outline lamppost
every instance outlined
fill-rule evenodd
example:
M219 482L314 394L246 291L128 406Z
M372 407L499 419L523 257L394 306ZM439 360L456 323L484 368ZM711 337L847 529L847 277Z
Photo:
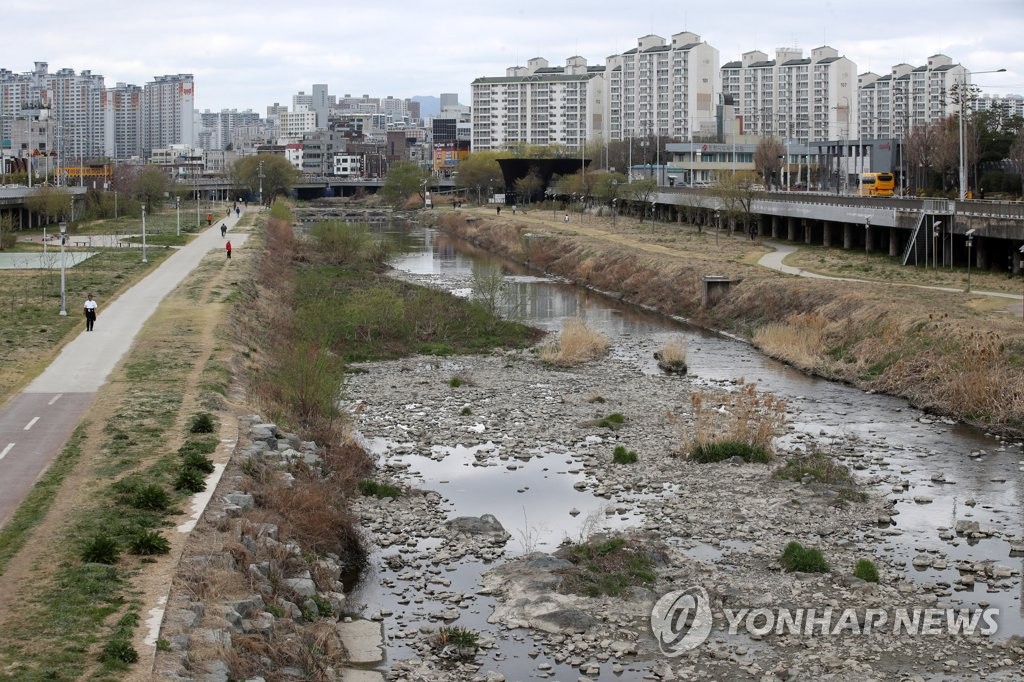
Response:
M967 285L965 291L970 293L971 289L971 253L973 238L976 231L975 229L970 229L965 233L966 239L966 244L968 253L967 266Z
M613 218L613 228L615 227L617 218L617 208L616 204L617 202L617 198L612 198L611 202Z
M870 231L871 217L867 216L865 219L865 235L864 239L865 243L865 255L867 259L869 255Z
M715 211L716 231L715 235L716 239L716 246L718 245L719 235L721 223L721 217L720 210L716 209Z
M965 146L964 131L964 120L966 112L966 103L968 96L966 81L966 69L960 75L959 81L957 84L957 99L960 106L959 125L959 200L964 202L966 195L966 186L967 180ZM973 72L975 74L999 73L1007 71L1004 68L994 70Z
M176 212L176 232L177 236L180 236L180 197L176 196L175 198Z
M66 303L66 291L65 268L65 244L67 236L67 226L65 222L59 222L61 250L61 275L60 312L58 313L62 316L67 316Z
M261 159L258 164L259 191L259 201L261 208L263 204L263 162Z
M1021 257L1024 258L1024 245L1023 245L1018 249L1019 253L1023 256ZM1022 317L1024 317L1024 305L1022 305Z
M932 252L933 269L937 269L937 246L938 238L940 234L942 225L942 220L933 222L933 254Z
M146 247L147 249L146 240L146 222L145 224L146 210L144 203L141 207L142 242L142 263L148 263Z

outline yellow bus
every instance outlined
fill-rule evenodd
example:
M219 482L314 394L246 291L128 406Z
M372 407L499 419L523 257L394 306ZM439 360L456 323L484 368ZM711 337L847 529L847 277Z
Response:
M860 188L859 192L861 196L893 196L895 187L894 175L891 173L863 173L860 180Z

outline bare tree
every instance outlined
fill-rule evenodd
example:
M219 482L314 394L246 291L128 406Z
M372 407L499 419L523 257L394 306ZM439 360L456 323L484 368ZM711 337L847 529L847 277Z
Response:
M765 183L769 187L773 184L772 180L781 168L785 150L782 142L775 137L766 137L759 142L754 153L754 166L764 179Z
M1016 167L1021 183L1021 192L1024 196L1024 126L1017 131L1010 148L1009 157Z

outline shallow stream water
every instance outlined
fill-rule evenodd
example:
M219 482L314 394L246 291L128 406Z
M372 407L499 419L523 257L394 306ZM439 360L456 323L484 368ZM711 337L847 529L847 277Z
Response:
M994 560L1019 572L994 587L980 579L971 589L951 593L966 606L989 605L1001 608L998 637L1024 633L1021 572L1024 562L1001 537L972 541L939 537L963 518L1019 538L1024 535L1024 457L1019 441L1002 441L977 430L926 415L900 399L868 393L846 385L809 376L764 356L747 344L630 307L579 287L541 277L429 228L410 228L402 240L413 249L395 258L392 265L407 277L466 295L474 267L502 267L516 291L514 309L523 322L555 332L567 318L581 317L612 339L614 353L644 372L658 372L653 359L629 356L616 341L638 336L685 336L690 375L713 384L742 378L787 400L795 417L783 441L792 447L811 439L819 443L832 437L856 444L856 455L845 459L859 477L875 479L895 502L894 528L881 527L871 537L878 555L905 562L905 578L921 583L955 583L957 559ZM563 453L545 453L510 468L471 466L473 452L453 447L441 461L414 455L403 456L410 484L437 491L447 500L451 516L494 514L513 537L507 545L507 557L531 549L552 551L563 538L580 536L582 520L608 503L572 485L583 476L582 469ZM457 624L499 636L501 656L490 655L481 669L501 671L509 680L536 677L538 663L545 661L524 631L502 631L486 623L493 601L479 596L461 616ZM426 623L427 603L401 604L401 591L388 589L388 569L369 574L351 598L364 612L402 614L402 624L385 616L385 632ZM480 573L489 567L478 561L464 561L445 573L453 588L473 595ZM945 569L915 569L910 562L916 555L939 552L948 559ZM411 657L415 653L400 639L389 640L389 660ZM724 548L700 545L692 549L694 558L716 560ZM552 677L575 680L580 672L550 660ZM639 521L628 516L613 518L614 525L629 526ZM601 679L622 679L603 669ZM383 453L387 443L370 444ZM568 515L571 507L581 511L578 517Z

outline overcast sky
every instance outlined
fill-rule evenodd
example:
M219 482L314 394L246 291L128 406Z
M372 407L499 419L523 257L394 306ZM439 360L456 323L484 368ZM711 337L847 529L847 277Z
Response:
M327 0L170 0L95 0L85 3L62 0L4 0L0 6L0 66L18 73L30 71L35 61L47 61L51 72L65 67L103 75L108 88L119 82L143 85L157 75L191 73L195 76L197 109L250 108L263 114L270 103L291 104L291 96L300 90L310 93L312 83L327 83L331 94L409 97L454 92L468 105L471 80L483 76L501 76L506 68L540 55L556 66L577 53L593 64L636 46L638 37L652 33L669 39L673 33L690 30L719 50L721 64L739 58L743 52L759 49L774 57L775 47L800 47L808 57L811 49L827 43L856 63L858 72L886 73L894 63L924 64L928 56L942 52L973 71L1007 68L1007 73L977 75L972 78L988 94L1024 93L1024 0L921 0L876 2L707 0L697 3L664 0L463 2L418 2Z

